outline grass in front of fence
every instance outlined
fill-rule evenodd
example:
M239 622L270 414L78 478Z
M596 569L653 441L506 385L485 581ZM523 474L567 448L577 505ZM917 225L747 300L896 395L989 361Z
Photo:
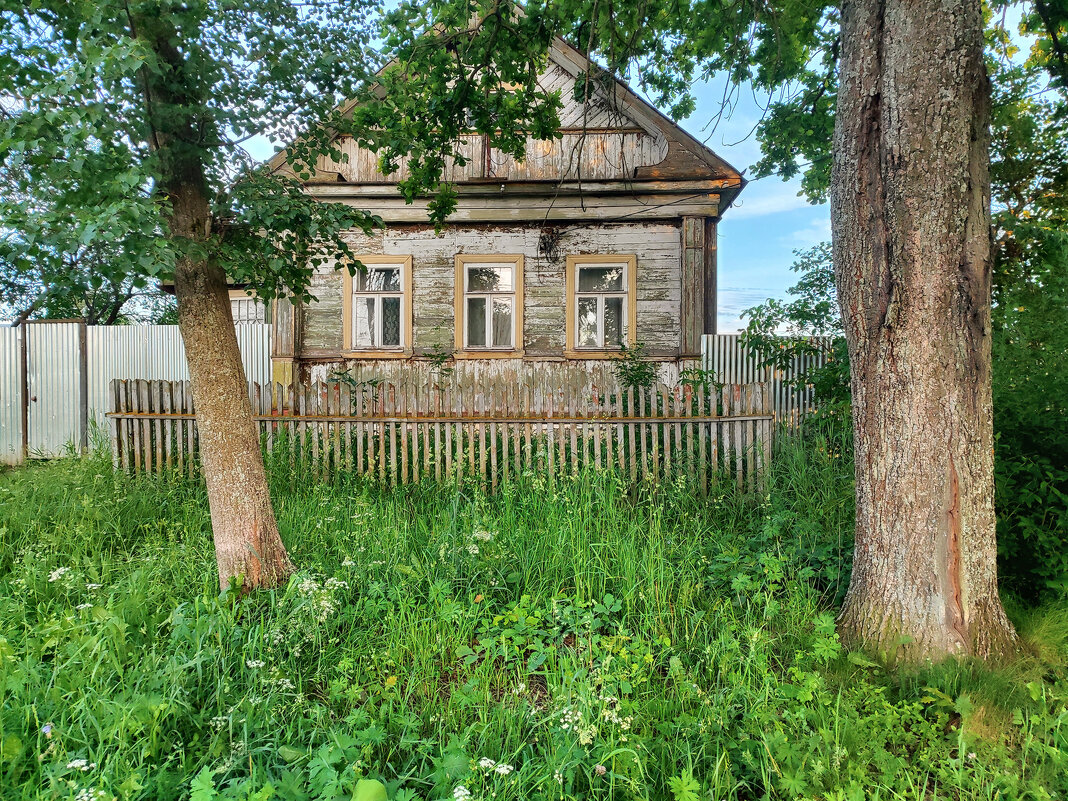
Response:
M217 595L206 501L194 480L117 474L104 458L63 461L0 474L0 797L6 799L352 799L360 776L381 777L395 801L597 798L705 799L710 798L1057 798L1065 794L1068 610L1018 611L1015 616L1036 656L1004 668L952 664L916 673L889 672L867 658L842 652L832 618L844 587L851 507L851 469L838 436L808 440L786 439L775 456L767 494L747 494L725 481L704 501L684 482L644 486L636 499L612 474L586 472L576 479L525 478L490 497L472 487L423 484L388 490L361 481L320 484L275 477L279 523L300 572L285 590L244 600Z

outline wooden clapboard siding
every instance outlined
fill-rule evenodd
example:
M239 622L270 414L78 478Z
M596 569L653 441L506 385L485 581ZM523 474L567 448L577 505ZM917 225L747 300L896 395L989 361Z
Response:
M567 255L616 253L635 254L637 266L637 336L654 355L678 355L680 346L681 264L682 241L678 222L602 225L552 226L452 226L439 235L427 226L395 226L376 236L353 235L350 240L356 253L413 255L413 286L414 300L413 342L415 354L427 354L436 346L451 351L453 342L455 263L456 254L523 254L525 263L524 352L530 356L562 356L565 348L565 264ZM311 292L318 300L303 307L301 357L312 358L339 356L342 351L342 275L328 265L320 268L312 279ZM556 239L551 252L545 252L545 242Z
M467 163L458 166L452 158L447 160L444 175L449 181L458 182L485 179L517 181L586 180L623 180L631 178L637 168L654 165L663 160L667 150L667 143L641 130L588 130L565 132L558 138L545 140L527 137L524 160L517 160L496 148L485 148L483 136L461 136L458 146ZM316 168L318 172L339 175L348 183L396 183L410 176L407 158L400 158L397 171L385 175L379 171L377 154L359 146L351 137L343 137L337 143L343 157L340 161L324 156L319 157Z
M474 479L491 491L512 474L578 475L586 469L615 470L632 483L685 477L707 490L710 477L722 475L742 488L756 489L769 459L773 420L768 389L762 385L728 385L712 396L702 387L660 384L649 390L595 391L576 373L566 382L533 372L522 377L502 375L491 381L471 382L451 376L442 381L390 383L322 382L288 386L251 384L249 390L263 445L278 469L297 477L327 480L352 472L384 483L403 484L420 480ZM185 382L117 380L112 385L112 442L115 464L136 472L192 471L196 461L195 410Z

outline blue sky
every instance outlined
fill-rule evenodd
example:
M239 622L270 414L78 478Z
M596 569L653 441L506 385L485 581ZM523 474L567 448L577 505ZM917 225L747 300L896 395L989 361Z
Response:
M767 298L784 296L787 288L795 283L797 275L789 269L794 260L794 252L830 239L830 218L827 204L812 206L799 194L800 178L786 182L774 176L750 181L735 204L724 213L718 232L719 333L732 333L745 324L738 318L741 310L761 302ZM718 114L722 100L722 87L705 84L695 89L699 108L682 126L740 171L749 168L760 158L760 147L752 131L761 114L761 108L751 91L739 91L732 115L719 120L714 129L707 124Z

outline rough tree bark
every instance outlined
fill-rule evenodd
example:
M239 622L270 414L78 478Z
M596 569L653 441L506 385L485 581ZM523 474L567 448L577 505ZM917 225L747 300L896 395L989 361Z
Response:
M904 658L936 658L951 654L990 655L1010 651L1017 641L997 591L993 475L990 311L991 267L988 157L990 88L984 64L980 0L844 0L842 10L842 42L831 192L834 262L851 363L856 465L856 546L852 578L838 623L843 639Z

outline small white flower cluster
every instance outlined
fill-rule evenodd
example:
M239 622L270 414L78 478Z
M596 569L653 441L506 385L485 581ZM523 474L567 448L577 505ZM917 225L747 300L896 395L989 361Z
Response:
M453 797L454 801L469 801L472 794L464 785L458 785L453 792Z
M346 558L342 563L342 567L355 567L357 563L347 556Z
M94 591L101 588L103 585L99 583L86 583L86 591Z
M81 789L75 798L75 801L100 801L107 798L107 793L103 790L90 787Z
M338 605L334 595L337 590L348 588L348 582L334 577L329 577L321 584L313 578L307 578L298 585L298 591L311 601L313 607L316 611L316 617L322 623L338 611Z
M51 584L62 579L71 569L70 567L64 566L56 569L51 572L48 579Z
M581 711L566 706L560 713L560 722L562 730L568 730L578 726L582 721L582 715Z
M613 696L604 696L600 698L605 705L602 711L602 718L607 722L614 725L618 725L622 730L626 731L630 729L633 721L633 716L622 716L619 714L621 706L619 699Z
M501 776L506 776L510 774L514 771L514 767L505 763L498 763L487 757L481 757L478 762L479 767L485 770L491 770Z
M210 723L215 730L220 731L228 726L231 719L227 716L218 715L211 718Z
M77 758L79 759L74 759L68 762L66 767L69 769L74 769L86 772L94 769L98 766L96 762L90 763L85 759Z
M262 660L255 660L251 659L246 661L246 666L250 669L256 669L264 667L266 663Z
M76 610L84 610L91 609L94 605L91 603L84 603L77 605Z
M476 557L479 553L479 547L475 544L472 543L467 546L467 552L471 555Z
M474 539L484 542L489 542L493 540L495 536L495 532L493 532L482 530L476 530L472 535Z

